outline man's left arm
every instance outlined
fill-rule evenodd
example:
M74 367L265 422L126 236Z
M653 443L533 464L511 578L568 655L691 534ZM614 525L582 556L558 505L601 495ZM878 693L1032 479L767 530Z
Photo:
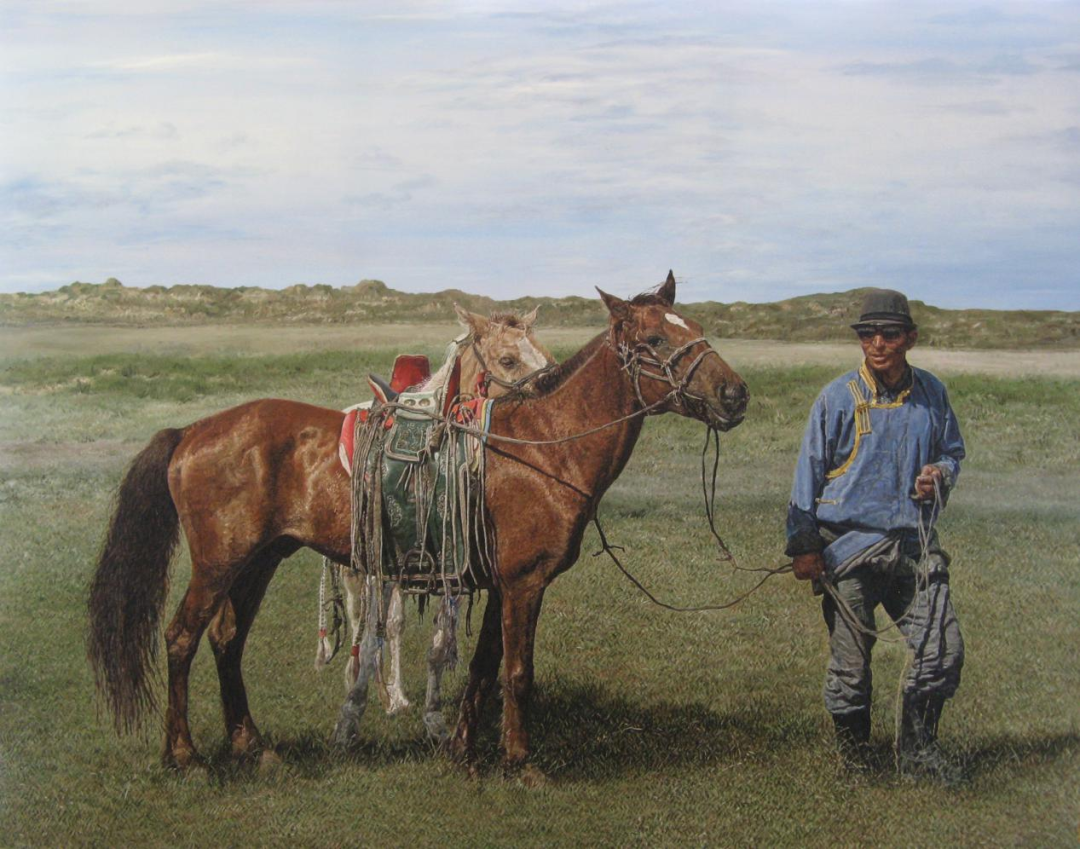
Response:
M922 500L934 499L935 481L940 492L943 507L959 476L961 462L966 455L964 443L955 414L949 402L947 393L943 387L940 401L941 407L942 424L939 437L932 452L933 458L930 463L924 465L916 482L916 492Z

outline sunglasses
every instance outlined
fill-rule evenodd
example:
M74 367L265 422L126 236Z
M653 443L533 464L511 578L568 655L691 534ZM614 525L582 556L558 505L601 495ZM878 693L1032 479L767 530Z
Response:
M899 328L876 328L861 328L856 331L857 335L860 340L867 341L871 340L876 336L880 334L886 342L894 342L902 338L905 331Z

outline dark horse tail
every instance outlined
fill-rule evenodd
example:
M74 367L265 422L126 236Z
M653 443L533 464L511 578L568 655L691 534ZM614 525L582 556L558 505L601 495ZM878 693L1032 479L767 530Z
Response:
M93 667L98 691L105 694L118 734L138 728L142 711L156 707L152 688L159 642L158 627L168 588L168 568L179 537L178 515L168 488L167 473L170 460L184 433L180 430L168 429L158 432L132 462L117 492L115 509L90 587L88 655Z

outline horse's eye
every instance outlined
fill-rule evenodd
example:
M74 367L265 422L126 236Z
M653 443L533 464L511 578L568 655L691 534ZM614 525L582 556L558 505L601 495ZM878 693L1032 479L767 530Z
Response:
M499 361L500 365L507 369L511 369L515 367L517 363L513 357L507 356L502 356Z
M646 339L646 344L653 348L658 348L666 343L666 339L661 336L651 336Z

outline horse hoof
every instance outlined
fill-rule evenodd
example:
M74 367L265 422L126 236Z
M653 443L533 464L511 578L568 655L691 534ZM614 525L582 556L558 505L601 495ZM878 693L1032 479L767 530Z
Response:
M411 707L411 703L408 699L404 698L399 699L392 697L386 711L388 716L393 716L407 710Z
M268 749L263 750L259 758L258 770L260 775L264 776L270 776L277 772L282 767L283 762L280 756L272 749Z
M548 780L546 775L542 770L531 764L526 764L520 771L518 778L519 782L525 787L529 789L535 789L540 788L546 785Z
M238 759L244 759L253 755L258 756L264 749L264 745L258 735L246 729L236 732L231 741L231 753L233 758Z
M427 735L437 746L445 746L450 737L445 721L441 713L429 713L424 716L423 721Z
M444 741L441 747L442 752L453 762L461 764L467 764L475 760L472 753L469 749L462 737L456 734Z
M348 725L343 726L339 724L332 735L330 741L330 746L334 749L340 752L345 752L353 748L357 743L359 739L359 735Z
M192 749L184 748L167 752L163 755L162 762L163 768L183 773L200 767L200 760L196 752Z

